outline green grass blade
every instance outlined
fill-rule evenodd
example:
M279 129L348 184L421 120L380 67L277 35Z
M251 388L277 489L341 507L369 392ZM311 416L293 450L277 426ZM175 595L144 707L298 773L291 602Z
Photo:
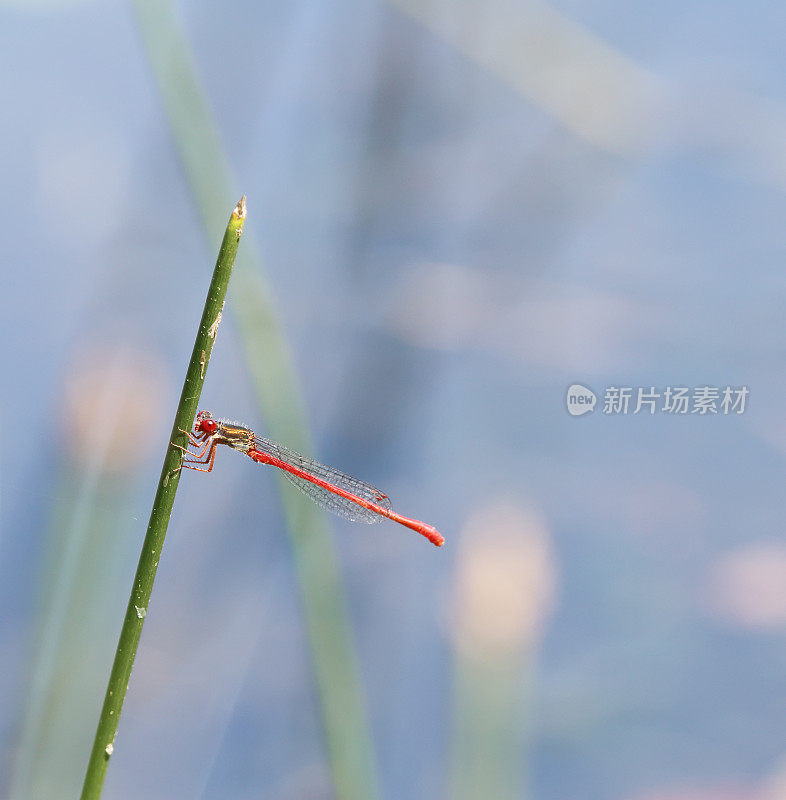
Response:
M212 350L246 214L245 196L233 211L222 242L201 319L171 433L143 547L121 633L86 773L81 796L82 800L96 800L100 797L110 757L113 753L118 724L146 613L180 476L181 451L170 443L176 440L187 444L187 438L178 430L189 430L195 417L207 367Z

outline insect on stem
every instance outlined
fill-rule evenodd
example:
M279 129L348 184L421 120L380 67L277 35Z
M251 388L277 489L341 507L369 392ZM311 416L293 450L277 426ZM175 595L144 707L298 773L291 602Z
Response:
M250 428L221 419L214 419L210 412L202 411L197 414L193 433L183 431L194 450L174 444L184 453L181 467L202 472L211 472L214 465L217 445L222 444L245 454L258 463L270 465L280 469L287 478L320 506L352 521L374 524L385 517L421 534L436 546L444 545L444 537L431 525L399 514L393 510L389 498L374 486L300 454L263 437L257 437Z

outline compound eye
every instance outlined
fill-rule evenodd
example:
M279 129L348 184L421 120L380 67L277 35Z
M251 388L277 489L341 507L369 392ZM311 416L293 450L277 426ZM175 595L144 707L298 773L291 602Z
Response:
M212 418L198 418L195 427L198 432L204 432L210 434L214 433L217 429L217 424Z
M212 418L211 414L206 411L202 411L197 414L194 426L195 432L202 432L210 434L214 433L218 427L217 423Z

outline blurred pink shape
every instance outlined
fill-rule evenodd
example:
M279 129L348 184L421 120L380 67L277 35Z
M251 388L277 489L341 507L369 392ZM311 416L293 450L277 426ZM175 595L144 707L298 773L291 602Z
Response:
M715 613L726 621L748 628L762 628L780 627L786 624L786 545L776 542L757 542L740 547L718 559L711 568L707 592L709 604Z

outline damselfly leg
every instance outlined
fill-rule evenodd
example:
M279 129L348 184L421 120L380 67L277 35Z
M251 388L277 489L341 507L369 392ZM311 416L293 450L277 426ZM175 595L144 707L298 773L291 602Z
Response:
M182 451L183 455L179 469L183 467L197 471L206 472L212 471L213 465L215 459L216 443L212 437L207 433L197 434L196 436L185 430L178 428L178 431L186 435L189 444L197 448L196 453L174 442L169 442L172 446ZM207 469L202 469L196 465L209 465ZM185 458L188 456L192 458Z
M203 459L198 458L189 460L184 458L180 467L202 472L210 472L213 468L215 459L217 442L212 439L209 443L210 445ZM206 470L196 465L208 465ZM193 455L192 453L188 453L189 455Z

